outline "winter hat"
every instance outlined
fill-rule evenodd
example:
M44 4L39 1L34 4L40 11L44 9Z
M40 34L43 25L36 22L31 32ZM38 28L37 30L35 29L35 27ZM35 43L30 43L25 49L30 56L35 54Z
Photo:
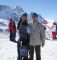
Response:
M27 18L27 13L23 13L22 16Z
M14 20L12 19L11 17L10 21Z
M34 16L38 17L38 14L37 13L33 13L32 16L33 17Z

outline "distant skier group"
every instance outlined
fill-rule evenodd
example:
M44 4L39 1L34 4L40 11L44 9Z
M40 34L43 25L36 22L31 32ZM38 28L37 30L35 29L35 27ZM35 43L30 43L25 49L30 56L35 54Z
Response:
M28 19L27 19L27 13L22 14L22 16L20 18L18 24L17 24L17 28L15 22L11 18L9 23L9 31L10 31L10 41L17 42L17 52L18 52L18 57L17 60L22 60L23 59L23 60L33 60L33 55L34 55L34 48L36 53L36 60L41 60L41 48L40 48L41 46L44 47L45 44L45 30L46 28L42 25L42 23L39 22L38 20L38 14L37 13L34 13L32 14L32 20L34 21L32 23L28 23ZM16 37L16 32L17 30L19 31L19 37L20 37L20 39L18 39L18 41L15 40ZM29 53L29 58L28 58L28 53ZM22 54L24 54L23 56ZM22 51L23 48L23 51ZM27 47L25 48L25 47ZM24 53L24 52L26 52ZM24 50L25 50L25 51ZM26 54L25 54L26 53ZM27 55L27 56L26 55ZM23 57L23 58L22 58Z

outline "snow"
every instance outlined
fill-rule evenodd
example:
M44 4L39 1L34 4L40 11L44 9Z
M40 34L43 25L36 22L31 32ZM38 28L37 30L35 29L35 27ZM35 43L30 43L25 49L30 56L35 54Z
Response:
M0 32L0 60L17 60L17 55L18 57L17 50L17 44L10 41L9 38L9 34L6 30L5 32ZM53 40L52 37L52 33L50 28L48 28L52 26L52 23L50 22L46 25L49 26L45 28L47 28L46 31L46 35L45 46L43 47L41 47L41 59L44 60L57 60L57 47L56 49L57 45L57 40ZM6 24L7 25L8 21L6 20L5 19L4 24ZM1 21L3 24L3 19L0 19L0 23ZM36 57L34 53L35 58L34 56L34 60L36 60ZM18 33L16 39L17 41L18 39ZM2 26L3 29L5 26ZM7 27L8 26L6 26L6 27Z
M0 60L17 60L17 55L18 57L17 50L17 44L9 41L9 33L0 33ZM57 60L57 41L55 40L46 40L45 45L44 47L41 47L41 56L42 60ZM18 38L19 37L15 38L18 39ZM35 55L34 54L34 56L35 56ZM35 59L35 58L34 57L34 59Z
M13 18L15 17L16 19L16 15L18 18L20 14L21 14L25 12L21 7L17 6L12 6L4 5L0 5L0 18L8 19ZM13 15L14 13L14 17ZM17 15L18 15L18 16L17 16Z
M57 47L56 49L57 45L57 41L51 41L53 40L49 41L51 40L46 40L46 42L44 48L42 48L41 52L42 50L42 60L57 60Z

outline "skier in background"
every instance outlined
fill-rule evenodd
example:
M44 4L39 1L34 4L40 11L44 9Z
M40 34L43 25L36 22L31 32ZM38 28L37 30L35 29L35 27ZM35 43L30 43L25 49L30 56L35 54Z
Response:
M56 39L56 23L54 21L52 28L51 27L52 31L52 34L53 40Z
M17 41L15 39L16 35L16 26L14 21L12 20L14 19L10 19L9 25L10 37L10 41L15 42Z
M56 40L57 38L57 22L56 24Z

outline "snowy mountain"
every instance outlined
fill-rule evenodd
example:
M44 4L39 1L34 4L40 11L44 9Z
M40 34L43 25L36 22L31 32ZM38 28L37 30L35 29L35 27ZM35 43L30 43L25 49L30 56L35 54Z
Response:
M12 18L16 20L18 19L18 18L24 11L21 7L17 6L14 7L6 5L0 5L0 18L3 19L10 20L8 19Z
M24 11L21 7L17 6L12 6L4 5L0 5L0 32L8 31L8 23L10 18L11 18L16 21L20 20L18 19L24 12Z

